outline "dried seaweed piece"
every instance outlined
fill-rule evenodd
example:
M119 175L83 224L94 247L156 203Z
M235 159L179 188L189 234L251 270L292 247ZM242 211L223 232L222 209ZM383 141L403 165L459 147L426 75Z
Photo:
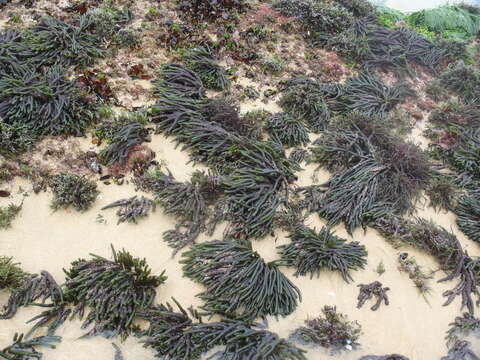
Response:
M60 208L67 208L72 205L77 211L85 211L89 209L99 194L96 183L84 177L74 174L61 173L53 176L49 179L49 186L51 187L54 197L52 201L51 206L54 210L58 210Z
M38 346L47 347L53 349L56 347L54 344L60 342L61 338L57 336L44 336L38 337L28 340L24 340L23 334L20 335L16 334L14 336L12 345L9 346L0 351L0 357L9 360L17 360L42 359L42 353L37 351L36 348Z
M99 153L99 156L106 165L111 165L118 162L122 165L124 165L132 148L137 145L141 144L146 141L149 141L148 130L140 123L135 122L127 124L122 127L115 133L111 142L108 146Z
M337 312L336 307L325 306L322 310L323 315L311 320L304 321L306 325L297 329L292 333L291 338L295 339L306 345L317 345L337 351L347 346L355 347L359 345L357 342L361 333L361 327L357 321L352 322L347 319L346 315Z
M463 338L469 336L472 332L476 333L480 333L480 319L475 318L471 313L465 313L461 316L457 316L453 322L449 324L449 329L446 336L447 346L454 347L457 342Z
M133 197L116 201L100 209L103 210L115 207L121 207L117 212L117 216L119 217L117 224L127 221L130 222L137 223L138 218L146 217L151 210L155 212L156 205L154 201L147 198L143 196L137 199L137 195L133 196Z
M114 346L115 351L114 360L124 360L124 357L122 352L118 345L112 343L113 348Z
M474 302L472 297L476 296L480 299L480 294L477 287L478 287L480 276L480 258L469 256L462 248L460 243L455 235L441 227L423 219L406 220L396 216L387 216L377 220L369 225L380 231L379 232L397 247L403 243L423 250L435 257L439 263L442 270L448 273L446 277L439 280L441 282L459 278L459 283L451 290L442 293L447 299L443 306L449 305L457 296L462 296L462 309L465 305L472 315L474 312Z
M460 230L470 239L475 242L480 243L480 192L470 192L470 193L461 197L459 201L457 206L454 211L457 216L456 222Z
M218 62L214 57L209 49L202 47L197 47L186 51L183 55L183 58L187 67L198 75L206 88L218 90L227 90L231 84L226 71Z
M23 65L17 68L10 74L6 74L0 71L0 120L12 126L26 126L35 136L64 134L73 135L82 135L91 120L90 108L80 93L75 87L75 83L67 79L63 69L56 66L49 67L44 73L37 72L31 66Z
M301 299L299 289L282 274L275 263L266 263L257 253L252 250L251 244L247 242L225 241L211 241L195 245L182 255L183 270L185 275L207 287L207 290L199 295L205 302L203 309L209 314L218 313L230 318L253 319L269 315L285 316L293 312L297 305L297 301Z
M28 274L22 270L19 263L13 262L13 257L0 256L0 290L6 289L13 290L20 287L23 283Z
M151 270L145 259L134 258L130 253L124 250L116 252L112 245L113 261L92 254L92 260L79 259L73 262L69 270L65 271L67 278L65 285L65 293L68 298L73 299L74 304L73 315L78 314L81 319L88 308L88 313L82 325L83 330L92 324L96 325L84 336L90 336L102 334L108 337L119 335L125 337L132 331L134 318L136 313L146 310L152 305L156 295L156 287L164 283L167 278L163 272L157 276L151 274Z
M12 203L7 206L3 207L0 206L0 230L3 229L3 230L8 229L11 225L13 221L18 215L20 212L22 208L22 204L18 205Z
M416 261L415 257L409 257L408 253L401 253L398 258L399 266L399 270L408 273L409 277L414 283L419 292L423 295L429 293L431 289L427 281L433 278L433 272L430 272L430 274L426 274L422 269L422 268Z
M153 83L153 94L159 97L173 92L180 96L199 99L205 97L205 90L202 81L196 73L178 64L167 64L162 66L158 76Z
M0 319L11 319L16 313L18 308L22 306L28 306L34 304L39 300L44 303L48 300L55 304L63 301L64 294L62 290L51 275L47 271L42 271L40 275L36 274L30 275L24 279L23 283L17 288L13 289L8 300L7 305L4 306L2 315L0 313Z
M266 130L271 133L272 136L280 141L285 147L304 146L309 142L308 130L302 122L287 113L279 113L273 115L267 119Z
M319 276L322 269L326 269L332 271L338 270L346 282L353 280L350 274L351 270L363 269L366 263L367 252L365 246L361 245L357 242L348 243L343 239L337 236L327 227L324 227L318 232L300 224L289 236L291 243L287 245L283 245L279 247L281 255L281 264L285 266L292 266L296 268L295 276L310 274L311 279L315 273Z
M374 295L376 298L376 302L371 308L372 311L376 311L380 306L383 300L384 304L389 306L389 300L386 292L391 289L387 287L382 287L383 285L379 281L375 281L367 285L361 284L357 286L361 288L357 299L358 301L357 308L361 308L367 300L370 300Z

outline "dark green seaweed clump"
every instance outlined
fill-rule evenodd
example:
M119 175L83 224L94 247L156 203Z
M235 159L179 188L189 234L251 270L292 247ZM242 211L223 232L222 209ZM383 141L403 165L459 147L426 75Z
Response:
M480 96L480 71L474 66L465 64L462 60L457 62L450 64L448 68L436 79L432 83L427 90L427 92L431 92L435 84L438 84L440 91L440 95L443 93L445 97L450 93L458 96L462 99L468 101L477 100Z
M448 305L458 296L462 296L462 309L465 305L472 315L474 312L474 305L473 296L479 296L478 287L480 280L480 259L470 256L464 251L455 235L441 227L422 219L407 220L396 216L389 216L378 219L370 225L376 229L384 236L395 245L406 244L421 249L434 256L440 265L441 269L449 275L439 280L440 282L447 281L457 278L461 281L451 290L447 291L443 294L447 299L444 305Z
M177 10L184 16L187 17L196 23L201 23L204 21L212 21L220 18L224 19L232 17L233 13L244 11L248 6L248 1L242 0L178 0Z
M205 97L205 90L202 82L196 73L180 65L174 64L167 64L162 66L161 71L159 71L158 76L153 83L153 94L159 97L169 94L173 92L177 95L199 99Z
M25 47L28 51L25 55L26 60L39 66L48 65L60 65L64 66L77 65L86 65L90 64L97 58L103 56L103 51L99 46L98 37L92 34L89 30L93 24L92 19L83 15L79 20L78 25L71 25L52 17L44 17L35 25L27 30Z
M124 250L117 252L112 247L113 255L113 261L94 255L91 260L80 259L73 262L69 270L65 271L67 278L65 285L66 298L74 299L73 314L79 314L82 318L84 313L88 312L81 328L86 328L92 324L96 325L88 332L87 336L101 334L108 336L127 336L134 327L133 321L136 314L147 309L152 306L156 295L156 287L164 283L167 278L163 272L157 276L152 274L146 260L133 257L130 253Z
M200 78L206 88L218 90L227 90L230 86L230 81L227 73L214 57L209 49L202 47L198 47L186 51L183 55L183 59L189 69L196 73Z
M273 115L267 119L266 130L272 135L274 139L278 139L285 147L304 146L309 142L308 131L304 124L299 120L287 113L279 113Z
M163 233L163 238L171 247L175 249L175 253L187 245L194 242L200 233L206 230L206 224L209 213L208 206L217 198L217 180L215 176L210 176L201 172L197 172L193 174L190 181L184 182L177 181L169 170L163 171L157 167L134 179L136 186L145 191L152 192L166 214L171 215L177 218L178 222L174 230L169 230Z
M0 357L9 360L34 360L42 358L42 353L36 350L36 347L45 347L54 349L56 347L55 343L61 342L61 338L57 336L42 336L26 340L22 333L21 335L15 334L13 339L13 343L7 347L0 351Z
M3 121L0 116L0 154L5 156L9 156L25 152L32 148L37 138L32 132L28 126L18 122L16 122L9 124Z
M336 307L325 306L322 310L323 315L311 320L306 320L304 326L297 329L292 333L291 337L307 345L315 345L331 349L335 351L339 350L348 345L354 347L359 345L357 342L361 333L361 326L356 322L349 321L345 315L337 312Z
M11 126L13 130L19 131L21 136L24 128L28 129L32 135L26 137L26 133L22 136L27 146L30 141L28 137L44 135L57 135L61 134L74 135L82 135L91 119L89 107L82 96L75 87L75 83L66 79L65 74L62 68L55 66L49 68L43 73L37 72L30 67L22 66L10 74L3 73L0 69L0 121Z
M57 175L52 176L49 181L49 186L51 187L54 197L51 205L54 210L57 210L61 208L67 208L71 206L78 211L85 211L89 209L99 194L96 183L84 177L74 174L62 173Z
M425 190L425 194L429 197L430 200L429 205L435 209L433 210L440 211L438 210L452 211L456 208L458 203L460 192L459 187L454 183L453 179L449 176L438 174L435 176L433 176L431 182Z
M240 321L226 320L210 323L203 323L198 313L191 308L184 310L177 301L173 299L179 310L176 313L170 304L155 306L139 316L149 321L149 328L140 334L148 338L144 341L144 346L153 348L157 353L157 357L171 360L181 358L197 360L206 352L215 346L222 345L223 349L215 354L215 359L228 360L254 359L291 360L305 360L304 351L300 349L269 331L259 328L259 324L248 324Z
M460 230L470 239L475 242L480 243L480 191L474 192L473 191L463 196L459 199L458 205L454 211L457 216L456 222Z
M334 175L327 183L316 186L325 193L317 199L317 208L312 210L328 220L331 226L343 221L350 233L359 226L363 226L371 219L383 216L389 212L404 213L412 210L423 189L427 187L431 176L430 161L424 152L415 144L403 141L390 132L383 116L376 116L350 112L348 116L340 118L328 128L314 144L313 152L313 160L333 171Z
M304 121L311 131L317 133L325 129L330 120L331 114L325 99L325 91L319 83L310 79L300 78L296 78L287 83L287 87L283 92L279 102L280 106L295 117Z
M471 343L467 341L463 340L459 340L449 349L448 354L439 360L479 360L480 358L475 354L471 348Z
M337 236L327 227L323 227L318 233L313 229L303 226L298 226L289 236L291 243L287 245L280 246L282 265L291 266L296 268L295 276L302 275L309 273L311 278L316 273L318 277L322 269L339 271L346 282L353 280L349 271L365 268L367 252L365 246L361 245L357 242L348 243L343 239Z
M33 274L25 277L20 285L12 290L7 303L0 314L0 319L10 319L15 315L19 307L26 306L40 302L43 304L48 300L53 304L57 304L63 302L63 291L52 276L47 271L43 271L39 274Z
M146 130L142 124L135 122L125 125L115 132L109 145L99 153L99 157L105 164L110 165L118 162L123 166L126 162L130 152L134 146L139 145L146 141L150 141L147 128Z
M151 210L155 212L156 205L154 201L147 198L143 196L139 198L136 195L130 198L118 200L102 208L101 210L105 210L110 208L119 207L121 208L117 211L117 215L119 218L117 224L127 221L128 222L132 222L136 224L139 218L147 217Z
M19 263L15 263L12 257L0 256L0 290L7 289L12 290L20 287L28 274L23 271Z
M267 263L253 250L249 242L223 241L211 241L194 245L191 250L184 253L181 261L185 275L204 285L208 289L199 295L206 304L202 307L208 314L219 313L226 317L248 319L253 320L267 315L284 316L288 315L294 311L300 296L299 290L280 271L275 263Z
M0 230L8 229L11 225L13 221L18 215L22 209L22 205L16 205L12 203L7 206L4 207L0 206Z

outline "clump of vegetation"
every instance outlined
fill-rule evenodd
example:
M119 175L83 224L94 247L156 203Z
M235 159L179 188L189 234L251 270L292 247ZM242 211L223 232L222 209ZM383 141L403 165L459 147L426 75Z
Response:
M385 267L385 266L382 260L381 260L377 266L375 270L376 273L380 276L384 274L386 270Z
M269 315L279 316L286 316L292 313L295 309L300 296L299 289L282 274L275 263L265 263L258 253L254 252L249 242L224 241L211 241L194 245L191 250L184 253L181 261L185 275L207 287L207 290L198 296L206 303L202 308L209 314L217 313L230 318L237 318L251 320Z
M278 139L285 147L304 146L309 142L308 130L302 122L288 113L279 113L273 115L267 119L266 130L272 135L274 139Z
M306 326L296 329L291 336L302 343L309 345L315 345L324 347L335 351L340 350L346 346L350 346L354 347L359 345L358 340L361 334L361 326L356 322L349 321L345 315L337 312L336 307L326 306L322 310L323 316L310 320L305 321Z
M2 230L8 229L11 225L13 221L18 215L20 212L22 208L22 204L18 205L16 205L12 203L7 206L1 207L0 205L0 229L4 229Z
M430 274L425 273L422 268L417 262L413 256L409 256L408 253L401 253L398 259L399 265L399 270L408 274L410 279L413 281L415 286L421 294L425 296L427 294L431 291L431 287L429 285L429 280L433 278L433 272L430 272Z
M208 99L202 111L202 113L206 119L221 126L228 131L241 135L247 136L251 130L250 126L240 117L237 106L233 105L229 99L220 97L218 98Z
M450 327L447 332L446 338L448 347L454 345L460 340L468 336L472 333L480 333L480 319L475 318L471 313L465 313L461 316L457 316L453 322L449 324Z
M32 132L30 128L26 125L16 122L9 124L5 122L0 118L0 154L7 156L18 154L28 151L32 148L36 140L36 136Z
M457 206L454 211L457 216L456 222L460 230L470 239L475 242L480 243L480 192L473 192L473 191L468 194L462 196L459 201Z
M480 15L474 12L470 12L467 8L451 5L444 5L437 8L420 10L411 14L407 17L407 22L415 28L424 28L440 36L447 38L451 38L464 41L470 41L474 39L480 30Z
M274 8L288 16L294 16L309 30L316 33L321 33L327 35L332 35L340 33L344 31L354 24L355 18L354 14L345 6L348 1L344 1L345 5L339 2L328 1L308 0L297 1L289 0L276 0L273 5Z
M353 280L349 271L363 269L366 263L367 252L365 246L361 245L357 242L348 243L343 239L337 236L328 228L324 227L318 233L313 229L303 226L298 226L289 236L291 243L287 245L283 245L279 247L281 254L281 264L287 266L292 266L296 268L295 276L302 275L309 273L312 278L316 273L318 277L323 269L339 271L346 282Z
M36 350L36 347L45 347L53 349L57 346L53 344L60 342L61 338L57 336L42 336L27 340L23 335L14 334L13 343L2 350L0 350L0 357L10 360L33 360L42 358L42 353Z
M177 95L182 96L195 98L199 99L205 97L205 90L202 81L196 73L180 65L174 64L167 64L162 66L157 78L153 83L153 94L159 97L164 96L173 92Z
M130 8L126 7L121 9L113 6L102 6L102 7L91 9L85 16L91 25L92 31L96 36L104 42L112 41L124 28L127 25L133 20L133 14Z
M206 88L218 90L225 90L229 88L231 84L227 73L214 57L209 49L202 47L197 47L186 51L183 55L183 58L188 68L198 75Z
M170 304L155 306L140 316L149 322L149 328L140 334L148 337L144 342L144 346L153 348L157 353L157 357L164 357L170 359L179 357L197 360L205 353L214 346L223 345L223 349L215 355L220 359L228 359L261 358L272 357L272 359L305 360L304 351L281 339L275 334L265 330L256 328L256 324L247 324L239 321L227 320L210 323L203 323L197 311L190 308L186 310L174 299L173 299L179 310L177 313Z
M0 290L6 289L13 290L19 288L23 283L25 279L28 274L23 271L19 263L15 263L12 257L0 256Z
M383 302L387 305L389 305L389 301L387 292L391 289L387 287L383 287L382 283L375 281L369 284L361 284L357 286L361 288L360 289L359 294L357 298L358 302L357 304L357 308L361 308L365 303L367 301L371 299L374 295L376 299L375 304L371 308L372 311L376 311L380 306Z
M42 271L41 274L34 274L25 276L19 287L13 288L7 303L3 309L3 313L0 313L0 319L11 319L16 313L19 307L32 305L32 304L41 302L43 304L49 299L53 305L63 302L63 291L52 276L47 271Z
M99 108L97 114L100 120L98 124L95 127L93 134L95 139L100 142L104 142L108 144L112 143L117 136L123 128L130 124L136 123L139 124L147 124L147 116L146 112L141 110L132 112L128 111L115 112L112 108L105 106Z
M30 67L20 66L10 74L0 73L0 121L20 131L24 127L32 133L18 142L28 144L33 136L66 134L71 135L80 135L84 133L87 126L91 120L90 108L85 102L82 96L75 88L75 83L67 79L62 68L55 66L49 68L43 73L37 72Z
M242 0L179 0L178 3L177 8L183 16L190 18L192 21L200 23L203 21L212 21L219 18L226 19L233 16L237 12L245 11L248 7L248 1Z
M333 177L326 184L322 184L318 187L324 194L318 198L316 211L332 225L344 222L350 233L359 226L363 226L371 219L382 216L390 211L404 213L412 209L415 202L420 196L422 191L428 184L431 176L429 159L417 145L405 142L391 133L382 117L375 117L357 113L352 113L334 122L315 143L312 151L314 160L334 171Z
M480 126L480 108L475 102L464 102L457 100L449 100L433 110L429 116L429 122L437 129L444 130L458 134L464 127Z
M139 145L146 141L150 140L148 133L148 131L141 123L133 122L134 123L129 123L123 126L115 132L108 146L99 153L99 158L107 165L112 165L118 162L123 166L126 162L130 152L134 146Z
M377 6L376 11L378 15L377 20L379 24L385 27L390 28L395 28L397 23L405 18L405 16L402 12L395 9L384 6Z
M302 120L306 123L310 130L317 133L325 129L329 122L331 117L331 113L325 100L325 94L320 84L310 79L300 78L290 80L281 96L279 103L285 111Z
M134 179L136 186L145 191L152 192L166 214L174 216L179 220L174 230L168 230L163 234L163 238L171 247L175 249L175 253L187 245L193 243L200 233L206 230L206 225L209 213L208 206L216 199L218 190L217 185L217 179L213 176L209 176L201 172L197 172L192 175L191 180L183 183L176 180L170 171L166 168L166 173L157 167Z
M156 205L154 201L147 198L143 196L139 199L137 195L133 196L133 197L116 201L102 208L101 210L105 210L110 208L119 207L121 208L116 213L119 218L117 224L127 221L128 222L132 222L136 224L139 218L147 217L150 211L155 211Z
M282 59L276 56L272 57L259 59L258 62L262 71L265 73L270 73L276 75L278 75L284 71L284 63Z
M452 179L445 175L438 174L438 175L433 177L429 185L425 190L425 194L429 197L429 206L433 207L435 211L443 210L448 211L453 211L457 206L459 198L459 189L457 185L453 183Z
M446 70L439 75L439 77L432 82L427 89L427 92L432 93L432 89L435 89L435 85L438 83L437 92L441 92L437 96L447 93L452 93L459 96L462 99L466 101L474 101L480 97L480 71L475 66L466 64L462 61L458 61L450 64Z
M378 356L372 355L363 356L358 360L408 360L410 359L406 357L398 354L389 354L391 355Z
M134 258L129 252L124 250L117 252L112 247L113 261L94 255L91 260L80 259L73 262L69 270L65 271L67 278L65 285L66 297L72 299L75 305L73 314L79 314L82 318L84 313L88 312L81 328L85 328L94 323L94 328L88 332L87 336L100 334L111 336L119 335L126 336L134 329L133 321L136 314L145 310L152 306L156 295L156 288L165 282L167 278L163 272L159 275L152 275L152 272L145 259Z
M89 30L93 23L91 19L83 15L79 20L78 26L71 25L53 17L44 17L35 25L27 30L26 41L25 46L28 50L28 61L40 66L47 65L56 65L69 66L74 64L79 65L86 65L90 64L97 58L103 56L103 50L98 47L98 37L92 34Z
M462 309L465 305L472 315L474 311L474 305L473 296L479 296L478 287L480 280L480 259L470 256L464 251L455 235L441 227L422 219L407 220L396 216L387 216L376 220L371 225L396 246L403 244L407 244L425 251L435 257L439 263L442 270L449 274L440 280L440 282L447 281L457 278L461 281L451 290L447 291L443 294L447 299L444 305L448 305L458 296L462 296Z
M458 341L449 349L448 354L440 359L441 360L478 360L479 358L470 347L471 346L470 342L461 340L463 341Z
M50 178L49 185L51 187L54 197L51 205L54 210L58 210L60 208L67 208L71 206L78 211L84 211L88 210L96 199L99 193L95 182L91 181L84 177L75 174L61 173Z

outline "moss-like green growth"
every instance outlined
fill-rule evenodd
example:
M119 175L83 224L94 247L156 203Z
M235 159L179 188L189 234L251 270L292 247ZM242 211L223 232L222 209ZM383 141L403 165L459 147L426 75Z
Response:
M451 177L440 174L436 174L432 179L430 183L426 189L425 188L425 193L428 197L430 201L429 204L436 211L443 210L448 211L452 211L456 208L459 198L460 194L460 190L458 186L452 182Z
M12 290L20 287L28 274L23 271L19 263L15 263L12 257L0 256L0 290L7 289Z
M322 270L339 271L343 279L347 282L353 280L349 271L363 269L366 264L366 260L367 252L365 246L361 245L357 242L348 243L343 239L337 236L328 228L324 226L318 234L314 229L308 228L304 226L298 226L289 236L291 243L287 245L283 245L279 247L281 254L281 264L287 266L292 266L296 268L295 276L309 274L312 279L315 273L318 277Z
M297 329L292 333L291 337L307 345L314 345L323 347L337 351L341 350L348 345L354 347L360 345L357 342L361 334L361 327L356 321L352 322L344 315L337 312L336 307L325 306L322 310L323 315L311 320L306 320L304 326Z
M376 9L378 16L377 20L379 24L389 28L395 28L397 23L405 18L405 15L401 12L395 9L384 6L377 6Z
M156 294L156 288L165 282L166 278L163 271L159 276L153 274L145 259L134 258L129 252L124 250L116 252L112 246L113 256L113 261L94 255L91 260L80 259L72 263L70 269L66 271L65 295L67 299L72 299L75 306L73 313L82 314L88 310L83 326L85 328L92 324L96 325L86 335L102 334L109 337L117 335L126 336L134 329L133 321L136 314L146 310L153 305Z
M435 8L421 10L408 15L407 22L415 28L424 28L439 36L447 38L451 38L464 41L470 41L476 37L480 29L480 14L472 12L467 8L453 5L446 5Z
M267 119L266 130L271 134L274 139L278 139L285 147L303 146L309 143L308 130L302 122L288 113L279 113L273 115Z
M71 206L78 211L84 211L88 210L96 199L99 193L95 182L91 181L84 177L75 174L61 173L50 178L49 185L51 187L54 197L50 206L55 210L62 208L67 208Z
M22 209L22 205L9 204L9 205L4 207L0 207L0 229L6 229L10 227L13 221L18 215Z
M268 315L281 316L286 316L292 313L295 309L300 296L298 288L282 274L275 263L266 263L257 253L252 250L251 244L247 242L225 241L212 241L194 245L191 250L184 253L181 261L185 275L207 287L207 290L199 295L205 303L203 309L210 314L218 313L229 318L238 318L251 320Z
M216 90L225 90L229 88L231 84L226 71L217 61L209 49L202 47L197 47L186 51L183 55L183 59L188 67L200 77L205 87Z

